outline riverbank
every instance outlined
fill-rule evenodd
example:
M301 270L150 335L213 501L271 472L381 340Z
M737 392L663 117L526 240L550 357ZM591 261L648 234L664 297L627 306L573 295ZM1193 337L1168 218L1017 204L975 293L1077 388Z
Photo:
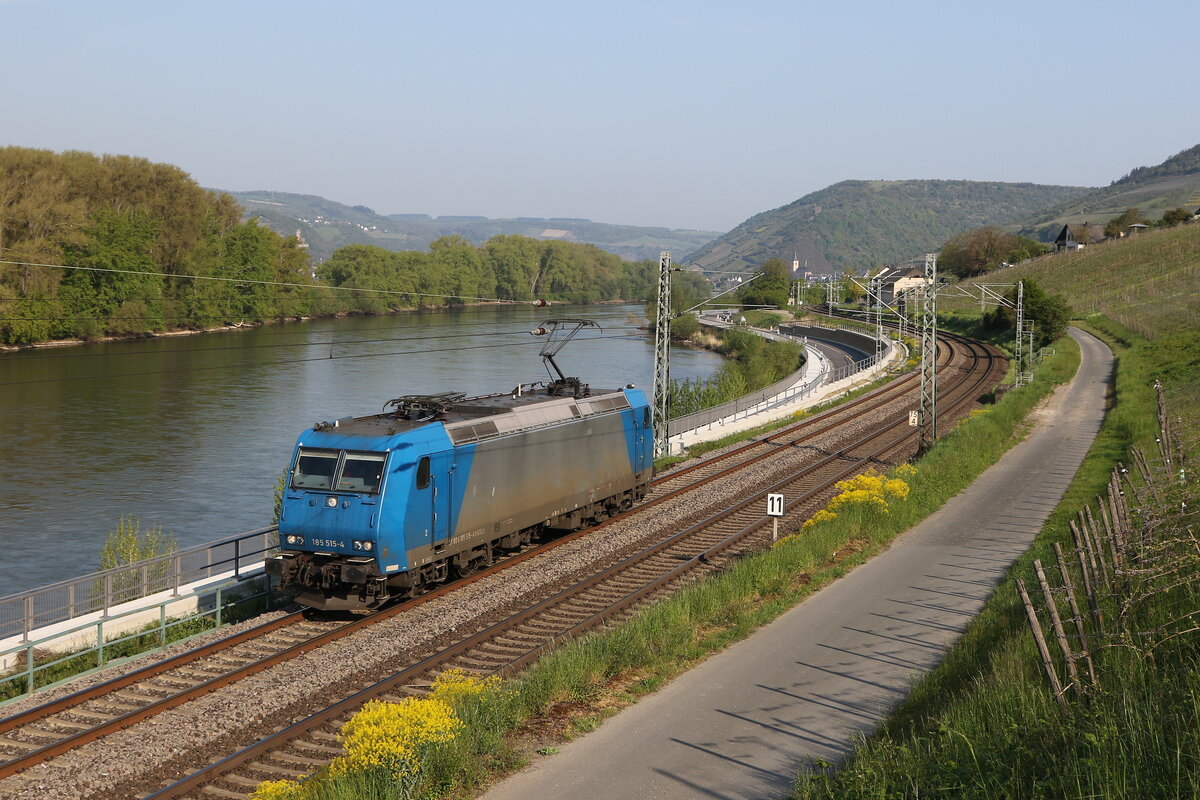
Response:
M480 308L492 306L522 306L543 307L536 304L515 301L511 302L484 301L453 306L432 306L409 309L396 309L381 313L346 311L327 314L274 318L270 320L247 322L202 328L183 328L134 334L91 337L84 339L73 338L35 342L18 345L0 344L0 353L27 351L114 342L126 342L227 332L237 332L289 323L361 317L386 317L409 314L426 313L445 313L470 308ZM637 301L603 301L592 305L630 304ZM579 305L564 302L557 305Z

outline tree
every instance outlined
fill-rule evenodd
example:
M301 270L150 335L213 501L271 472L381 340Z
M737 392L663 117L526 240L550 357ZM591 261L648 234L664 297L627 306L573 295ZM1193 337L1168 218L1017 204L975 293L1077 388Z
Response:
M1036 334L1035 347L1044 347L1055 341L1065 333L1071 314L1071 309L1065 298L1059 295L1049 295L1033 280L1025 279L1023 290L1024 318L1035 326ZM986 327L995 330L1015 327L1016 319L1015 310L1007 306L998 306L984 315L984 323ZM1015 305L1017 301L1017 287L1013 286L1005 296L1010 303Z
M790 276L787 266L779 258L770 258L760 266L762 276L738 290L738 298L743 306L776 306L784 309L788 302L790 286Z
M1161 219L1160 224L1165 227L1173 227L1182 223L1191 221L1193 214L1188 208L1174 208L1164 212Z
M996 268L1002 263L1015 263L1047 252L1049 247L1039 242L1007 232L997 226L986 226L959 234L943 244L938 260L940 269L961 278L966 278L984 274Z
M80 270L71 272L63 278L59 294L66 316L71 319L63 333L84 338L101 333L122 334L142 333L162 328L164 324L162 311L163 281L162 276L131 273L157 271L151 255L159 227L144 210L136 209L120 212L104 209L94 213L92 225L86 229L87 240L81 244L68 246L64 254L71 265L111 271Z
M1135 224L1145 224L1148 222L1143 216L1138 208L1129 208L1120 215L1108 221L1104 227L1104 233L1107 238L1117 238L1126 231L1129 226Z

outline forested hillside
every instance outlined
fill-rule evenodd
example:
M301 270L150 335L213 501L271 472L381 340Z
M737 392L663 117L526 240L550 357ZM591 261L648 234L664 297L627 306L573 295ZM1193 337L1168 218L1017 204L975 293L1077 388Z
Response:
M179 168L134 157L0 147L0 326L0 343L23 343L60 338L139 333L181 327L205 327L233 321L310 313L313 299L299 287L274 287L237 281L309 282L307 254L291 239L282 238L251 221L240 222L241 210L231 198L204 190ZM227 280L196 280L202 276Z
M145 334L175 329L199 329L280 318L349 312L375 313L401 309L462 304L476 299L581 301L649 299L656 287L657 260L631 263L591 245L508 236L495 236L479 247L456 235L432 241L428 252L394 252L372 245L352 245L335 251L313 278L309 254L293 236L279 236L252 217L242 221L243 211L231 196L202 189L181 169L140 158L0 147L0 344L24 344L55 339Z
M910 180L906 181L845 181L803 197L786 206L756 215L723 236L689 255L685 262L706 269L751 270L774 256L790 262L794 254L815 273L839 273L845 269L861 270L870 266L902 261L925 252L933 252L950 237L969 228L1015 221L1051 205L1089 193L1090 188L970 181Z
M245 208L247 214L260 216L265 224L283 235L292 235L297 229L309 244L314 260L320 262L331 256L337 248L355 244L370 244L397 251L427 250L434 240L448 236L460 236L477 246L496 236L517 235L537 239L595 245L608 252L629 260L657 258L661 250L671 250L678 256L692 251L718 236L720 232L712 232L609 224L574 218L530 218L496 219L474 216L441 216L435 218L425 214L395 214L384 216L365 206L349 206L319 196L267 191L230 192Z
M1110 185L1081 197L1055 206L1024 221L1020 229L1023 234L1037 237L1044 241L1052 241L1064 224L1092 223L1101 225L1130 208L1137 208L1148 221L1158 220L1166 210L1181 207L1194 211L1200 207L1200 145L1196 145L1150 167L1138 167Z

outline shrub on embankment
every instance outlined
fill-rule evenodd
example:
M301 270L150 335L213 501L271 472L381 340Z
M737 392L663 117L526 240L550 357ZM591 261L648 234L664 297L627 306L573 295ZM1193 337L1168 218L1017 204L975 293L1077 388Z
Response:
M594 728L602 719L715 652L747 636L806 597L886 547L895 536L956 493L1018 439L1021 422L1036 403L1074 373L1079 350L1068 340L1038 371L1032 384L1012 391L986 413L975 414L945 435L916 469L901 466L891 478L905 483L907 498L897 484L879 483L878 492L887 507L886 512L873 500L842 502L835 520L819 523L767 552L743 559L724 571L640 612L631 620L607 632L570 641L471 707L472 717L450 744L429 748L420 781L394 784L391 794L362 794L355 797L445 797L469 792L491 777L514 768L523 760L518 743L531 741L547 754L564 737ZM848 481L844 490L872 495L875 482ZM295 800L332 800L353 795L295 794Z
M706 379L671 381L671 417L678 417L728 402L782 380L799 369L803 362L804 351L801 345L795 342L767 340L746 327L734 327L721 331L711 346L728 358L713 375Z
M1168 407L1195 460L1199 427L1195 410L1200 385L1195 335L1170 334L1150 343L1112 321L1094 319L1095 328L1115 346L1117 361L1115 403L1071 488L1031 548L999 586L981 615L936 670L917 684L907 700L879 733L861 744L841 769L801 774L795 798L1006 797L1103 797L1107 798L1196 797L1200 792L1200 635L1193 627L1151 652L1139 641L1094 647L1091 653L1100 685L1084 699L1060 709L1049 689L1025 614L1014 587L1017 575L1030 579L1033 558L1053 565L1052 544L1057 542L1069 553L1074 547L1069 522L1078 510L1103 491L1113 463L1127 460L1134 444L1148 454L1157 453L1155 379L1167 384ZM1150 596L1138 614L1151 621L1180 616L1178 608L1200 609L1197 575L1188 575L1174 589ZM1197 493L1194 481L1181 491Z

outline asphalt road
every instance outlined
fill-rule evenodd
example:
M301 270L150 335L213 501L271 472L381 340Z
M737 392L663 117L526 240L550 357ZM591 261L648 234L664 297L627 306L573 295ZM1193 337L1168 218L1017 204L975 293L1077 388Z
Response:
M1112 372L1112 353L1094 337L1071 329L1083 352L1078 375L1035 414L1038 424L1030 436L926 521L901 536L891 548L810 598L746 640L728 648L579 739L492 788L485 800L580 797L592 800L785 797L799 768L817 758L835 762L849 751L853 737L869 731L904 698L913 679L934 667L976 614L1013 561L1025 551L1074 476L1102 421L1106 388Z

